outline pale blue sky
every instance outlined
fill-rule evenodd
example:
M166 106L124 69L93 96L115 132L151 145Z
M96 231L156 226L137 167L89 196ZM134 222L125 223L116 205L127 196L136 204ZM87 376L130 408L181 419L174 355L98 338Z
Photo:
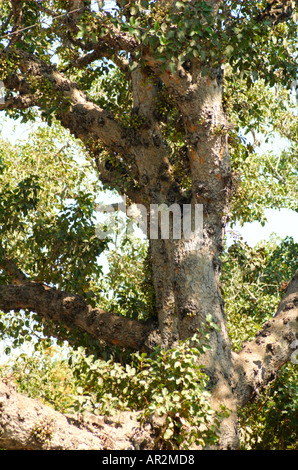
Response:
M260 241L264 240L268 240L272 233L276 233L279 237L284 238L288 236L292 237L298 243L298 213L287 209L275 210L269 209L264 212L268 221L263 228L259 222L246 223L242 228L238 225L232 229L240 234L247 243L251 246L253 246Z

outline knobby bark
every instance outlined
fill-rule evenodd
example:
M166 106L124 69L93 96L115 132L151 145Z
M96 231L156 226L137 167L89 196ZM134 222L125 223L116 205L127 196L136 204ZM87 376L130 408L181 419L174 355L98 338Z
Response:
M143 448L152 449L154 445L154 431L149 422L144 426L140 425L137 413L129 412L122 412L115 416L107 418L91 415L80 415L76 414L68 415L61 414L50 407L16 392L12 383L6 384L0 381L0 447L9 450L139 450Z
M294 277L274 318L265 324L254 340L244 345L239 355L232 352L226 322L220 287L220 258L223 247L224 228L228 218L231 175L227 138L229 126L223 107L222 71L219 67L203 77L200 61L194 60L186 66L178 65L175 73L161 67L160 63L148 49L142 50L144 63L130 73L119 51L124 50L133 55L135 49L140 49L138 42L126 33L114 29L98 40L98 44L79 43L85 53L74 65L79 68L103 56L110 57L112 45L114 49L113 59L130 80L132 95L132 113L137 119L138 125L125 127L108 111L99 107L62 71L31 53L15 48L8 48L0 52L1 61L9 60L17 64L16 71L4 77L4 86L17 94L0 105L0 109L56 106L56 118L73 134L83 142L95 161L100 181L111 185L116 184L134 203L142 203L149 212L151 204L176 204L182 209L184 204L203 204L203 230L200 236L194 234L189 238L174 239L173 234L167 239L150 239L150 250L152 265L152 276L156 297L157 322L146 323L127 319L89 306L80 296L60 291L44 283L37 283L24 278L10 260L2 260L0 266L12 276L13 284L0 287L0 308L4 311L26 309L37 313L48 323L65 325L69 330L75 327L106 343L137 350L149 351L158 344L166 348L206 327L208 315L219 328L209 328L211 349L201 358L210 377L213 407L217 409L224 404L230 411L229 418L223 420L220 432L220 448L238 449L239 443L237 428L237 406L243 406L273 379L292 353L291 345L298 334L298 274ZM191 182L190 189L184 189L176 175L171 153L163 137L162 120L156 105L164 89L177 108L185 142L183 168ZM30 401L4 389L2 393L6 401L0 414L3 443L7 446L25 447L32 442L32 429L39 426L35 416L28 418L30 425L26 429L26 419L19 419L14 411L9 411L11 395L15 407L24 399L29 410L32 405ZM77 45L76 32L80 14L74 14L68 25L68 41ZM274 8L276 2L270 2L271 7L262 15L274 23L282 18ZM103 147L118 158L117 165L109 164L100 156ZM103 448L101 438L84 435L91 446ZM16 25L22 20L18 3L13 2ZM51 448L59 448L60 443L51 444L51 435L45 444ZM28 433L26 437L18 437L17 426ZM65 417L61 428L70 426ZM289 5L281 15L289 15ZM68 432L76 433L72 425ZM70 437L71 446L77 446ZM124 183L129 180L129 190Z
M276 313L271 320L264 324L262 329L257 333L254 340L244 344L240 352L234 355L236 382L236 392L238 396L239 405L244 406L253 396L257 396L266 384L270 383L275 378L282 366L290 360L294 350L297 338L298 326L298 270L289 284L286 294L280 303Z
M0 446L9 449L19 449L66 450L71 449L126 450L155 449L155 443L154 439L156 431L152 422L148 422L145 426L140 424L137 413L121 413L112 419L90 415L64 415L41 403L16 392L14 383L1 380L0 385ZM279 370L290 358L293 352L291 345L297 336L298 326L298 270L289 286L286 294L272 320L264 325L254 341L247 342L238 354L233 353L233 369L232 390L238 406L244 406L251 399L259 394L263 387L273 380ZM214 409L220 403L231 403L230 389L221 380L214 389L213 400ZM234 424L234 415L232 414L225 423L224 435L221 439L222 448L229 448L235 439ZM5 305L1 291L0 296L0 309ZM234 442L234 448L237 448L237 442ZM117 331L114 338L118 338Z
M144 323L122 317L105 311L99 308L93 308L87 305L85 300L80 296L58 290L45 284L33 282L27 282L21 285L14 285L0 286L1 310L5 312L22 309L37 312L48 324L52 323L63 326L69 330L76 328L88 334L94 338L100 338L108 344L118 345L135 350L148 350L150 341L150 333L153 330L150 323Z

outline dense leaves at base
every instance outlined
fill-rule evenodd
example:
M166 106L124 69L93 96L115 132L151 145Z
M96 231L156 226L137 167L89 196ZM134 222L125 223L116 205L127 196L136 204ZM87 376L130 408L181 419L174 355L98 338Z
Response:
M208 380L202 369L198 369L194 361L196 355L202 353L202 346L196 350L185 343L176 348L165 352L158 350L150 357L143 355L125 355L116 350L105 360L88 355L83 348L60 351L51 345L31 355L22 354L11 367L2 368L2 375L7 376L12 372L12 380L16 380L19 389L33 397L38 397L60 411L85 410L106 414L115 413L118 409L142 410L140 418L156 413L166 417L159 444L170 447L195 441L209 443L214 442L215 436L211 424L203 434L197 433L195 427L212 417L209 403ZM227 259L224 265L222 286L225 300L230 334L234 349L238 349L243 341L252 338L265 321L271 317L284 292L284 278L289 279L295 271L298 255L298 244L289 238L285 240L275 239L252 248L239 239L229 247L225 255ZM296 449L297 421L298 405L297 400L298 392L297 388L298 378L297 365L289 363L273 383L269 385L259 397L239 412L241 440L243 449ZM136 258L131 258L131 266L126 265L126 286L135 281ZM114 301L117 306L117 285L113 275ZM141 267L144 255L139 246L139 262ZM119 287L123 273L119 272ZM131 248L127 245L127 257Z
M193 445L211 445L217 442L216 429L221 419L229 413L223 408L219 413L211 409L208 388L208 377L200 366L195 365L195 359L205 350L204 341L196 335L192 340L181 343L174 349L163 351L159 348L150 356L137 353L132 355L130 364L122 365L113 360L105 361L86 355L84 349L80 348L72 353L69 359L69 363L58 356L53 361L54 348L48 348L43 355L35 353L34 357L19 356L11 370L3 368L0 373L6 380L11 372L11 378L17 382L19 390L34 398L38 398L62 412L87 411L102 415L114 415L120 410L131 410L139 412L139 418L142 422L155 416L156 422L162 423L157 427L156 445L162 449L186 449Z

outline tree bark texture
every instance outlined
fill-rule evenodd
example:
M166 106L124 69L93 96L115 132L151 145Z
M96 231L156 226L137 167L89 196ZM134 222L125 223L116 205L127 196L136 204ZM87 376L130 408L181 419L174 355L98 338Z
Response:
M5 76L3 81L6 88L16 93L0 106L0 110L36 106L42 109L55 105L57 118L65 128L82 141L95 162L100 180L106 184L116 184L135 203L143 204L150 213L150 204L177 204L182 210L184 204L203 205L203 231L200 240L194 235L189 238L174 239L173 234L167 239L150 239L152 274L156 297L157 324L131 320L88 306L84 299L74 294L61 292L45 283L35 283L23 278L19 271L3 260L0 265L10 273L14 271L18 281L12 285L0 286L0 308L4 311L27 309L38 313L44 320L77 328L107 343L136 350L150 351L157 343L166 348L188 338L206 326L207 318L211 317L218 328L209 328L211 349L201 358L211 379L213 408L219 409L221 403L231 410L230 416L222 422L219 448L236 449L240 446L237 431L237 406L243 406L269 382L291 355L291 344L298 336L298 273L294 278L274 318L265 324L254 340L244 345L240 353L235 355L231 350L220 287L220 258L223 248L224 227L229 216L229 199L231 183L231 173L227 139L229 124L223 108L222 72L220 68L211 70L204 76L199 60L193 60L187 68L177 64L177 73L162 68L160 63L148 49L142 50L143 66L139 66L130 73L126 63L117 52L124 50L131 54L139 46L135 38L112 27L113 31L101 37L97 45L81 44L85 54L76 63L77 69L103 56L110 58L112 45L115 49L115 61L126 74L130 81L132 100L132 114L136 119L136 126L123 126L108 110L102 109L57 67L24 50L8 48L0 51L0 61L9 60L17 64L16 71ZM101 437L70 425L66 417L59 417L36 404L1 385L0 421L3 446L13 447L78 448L80 441L89 448L104 448ZM161 118L156 105L165 91L178 110L181 128L184 135L184 170L191 182L189 189L183 188L176 174L171 152L163 136ZM54 422L54 438L46 439L46 444L36 443L32 429L39 429L44 419L47 424L43 427L51 429L50 421ZM81 17L77 11L69 25L69 41L76 45L76 23ZM101 153L102 147L118 158L117 165L103 159ZM21 22L21 12L13 1L16 26ZM275 1L264 16L274 22ZM125 447L131 445L131 438L127 436Z
M143 448L151 449L154 444L154 433L151 424L141 426L136 413L128 412L122 412L115 416L107 418L90 415L64 415L41 403L16 392L13 385L0 382L0 447L6 450L139 450Z

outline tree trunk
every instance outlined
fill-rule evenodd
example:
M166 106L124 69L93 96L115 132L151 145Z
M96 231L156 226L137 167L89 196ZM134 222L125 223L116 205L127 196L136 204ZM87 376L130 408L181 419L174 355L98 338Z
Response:
M223 420L220 431L220 448L235 449L239 446L236 423L236 405L242 406L261 389L290 357L292 343L297 335L298 273L293 280L290 289L275 318L238 354L231 353L220 288L220 261L223 245L224 228L228 218L231 174L227 143L228 122L222 106L222 75L220 69L210 69L204 75L199 59L193 58L172 72L161 64L150 47L143 47L134 37L110 24L105 35L100 31L98 43L79 41L80 47L86 46L86 54L76 61L79 68L103 56L121 63L130 82L132 101L131 122L126 126L109 112L90 100L82 90L56 67L24 49L4 49L0 51L0 59L11 73L4 74L5 87L14 92L4 103L0 103L0 110L13 108L24 109L35 105L47 111L54 104L56 118L73 134L85 144L99 171L99 179L127 195L133 202L143 204L148 211L151 205L173 205L180 210L182 226L186 219L183 211L185 203L192 207L192 229L195 225L195 206L203 207L203 230L190 236L174 237L174 224L166 237L149 237L158 324L140 322L104 312L98 308L91 308L79 296L61 292L44 284L31 282L7 260L0 260L0 265L12 276L14 285L0 286L0 307L5 311L26 308L55 323L78 327L92 336L126 348L149 351L157 344L168 348L198 332L208 333L209 350L200 358L209 374L213 408L218 409L224 404L230 411L229 417ZM181 126L175 125L175 131L182 126L186 159L173 155L163 134L164 121L157 107L162 89L178 109ZM10 394L4 389L0 389L0 423L7 436L6 444L16 437L13 420L18 421L22 411L10 414ZM268 20L275 24L289 15L289 5L280 15L274 8L275 1L264 11L256 21ZM144 67L138 66L128 73L128 63L117 53L124 50L128 52L133 60L135 50L141 54ZM77 20L82 12L75 9L71 14L72 22L68 23L67 39L77 46ZM15 23L14 34L20 29L22 19L19 5L13 1ZM26 438L20 437L20 449L33 439L32 429L39 431L42 425L33 423ZM189 186L180 184L174 169L177 162L183 167L184 177L188 178ZM215 13L219 3L210 1ZM16 45L20 35L15 35L12 45ZM168 2L169 7L175 8L175 2ZM81 438L76 435L74 448ZM164 230L160 221L160 236Z
M210 377L210 388L212 392L212 407L219 412L221 404L230 410L230 416L222 422L220 433L220 447L236 449L239 445L236 422L236 400L232 392L233 376L233 366L231 358L231 350L224 316L223 303L219 287L219 271L218 266L214 264L214 256L206 249L192 250L194 241L179 240L175 242L171 240L156 240L152 245L153 276L157 299L157 306L162 346L167 347L177 341L191 337L196 333L203 330L205 334L209 334L208 344L210 348L201 358L201 363L206 367L206 371ZM219 326L219 330L208 326L208 316L212 316L212 321Z
M173 238L174 224L168 239L150 240L151 246L153 280L156 293L158 318L163 346L167 347L179 340L185 340L203 329L209 336L208 341L210 348L201 359L210 377L210 385L213 391L213 404L216 409L221 404L226 405L232 412L228 423L223 423L222 436L222 446L234 448L239 446L235 424L236 403L231 389L233 373L230 343L227 330L222 298L220 290L220 258L223 247L224 228L229 210L229 200L230 166L226 140L227 121L222 106L221 77L201 77L200 70L192 72L196 75L196 88L189 85L182 98L181 91L177 99L184 123L192 183L190 203L192 207L192 230L195 226L195 204L203 206L203 220L202 229L192 233L190 237L183 236L179 239ZM208 327L208 318L219 328ZM183 204L180 204L183 225Z

